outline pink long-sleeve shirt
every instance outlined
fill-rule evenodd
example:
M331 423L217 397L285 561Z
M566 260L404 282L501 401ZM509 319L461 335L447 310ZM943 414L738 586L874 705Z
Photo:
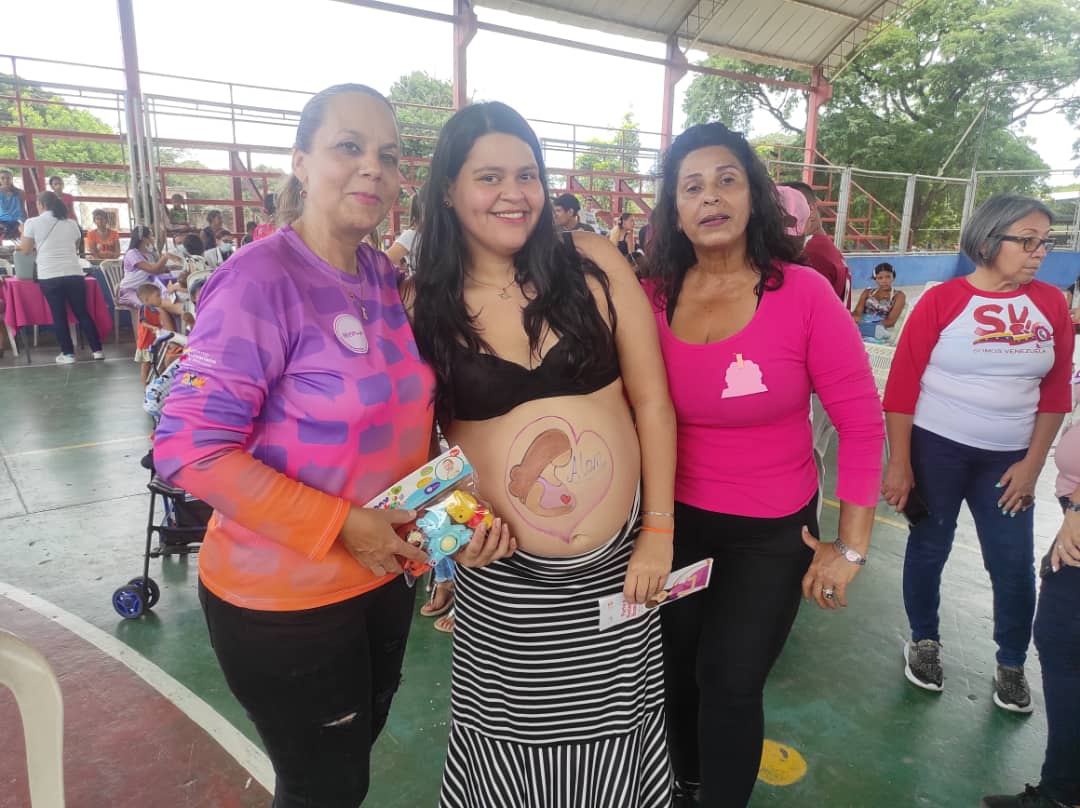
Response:
M712 512L772 519L793 514L809 503L818 488L810 413L811 392L818 394L839 435L837 497L859 506L876 506L880 487L884 433L882 412L867 355L852 317L823 277L806 267L782 263L784 282L780 289L766 292L749 325L729 338L706 344L686 343L672 333L664 310L655 311L678 427L676 500Z

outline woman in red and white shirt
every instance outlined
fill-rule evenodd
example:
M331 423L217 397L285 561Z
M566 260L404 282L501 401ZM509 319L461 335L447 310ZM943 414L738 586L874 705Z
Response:
M939 692L943 687L938 611L942 571L952 545L961 503L966 501L974 519L993 590L994 640L998 647L994 700L1001 709L1030 713L1031 700L1023 668L1030 640L1035 604L1033 518L1034 488L1054 438L1071 403L1069 382L1074 335L1065 298L1054 286L1035 280L1035 274L1053 244L1049 237L1053 214L1042 203L1026 197L1003 195L989 199L975 211L961 238L961 247L977 266L973 272L928 290L912 311L893 360L883 402L891 453L882 490L888 502L902 511L913 494L923 500L929 515L912 525L905 554L903 592L912 635L905 649L905 675L914 685Z

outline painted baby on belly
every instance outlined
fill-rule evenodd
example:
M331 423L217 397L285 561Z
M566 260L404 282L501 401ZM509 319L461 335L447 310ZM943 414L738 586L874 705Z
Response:
M612 481L612 455L607 443L596 433L590 430L577 434L569 422L562 418L547 416L531 423L523 429L513 441L509 455L507 489L516 512L534 529L560 538L568 542L573 539L573 530L595 507L607 493Z

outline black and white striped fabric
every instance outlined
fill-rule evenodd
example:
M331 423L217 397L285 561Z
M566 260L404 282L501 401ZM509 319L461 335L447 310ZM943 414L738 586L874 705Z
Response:
M481 569L458 568L455 589L455 615L450 740L442 787L440 808L669 808L671 783L664 728L662 655L658 612L599 632L597 598L621 591L637 527L636 505L633 519L617 538L586 554L567 558L541 557L522 552Z

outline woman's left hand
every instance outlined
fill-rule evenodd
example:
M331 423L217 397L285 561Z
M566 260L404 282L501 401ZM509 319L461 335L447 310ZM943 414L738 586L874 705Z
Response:
M1035 484L1041 471L1041 464L1035 464L1025 459L1015 463L1007 469L997 486L1005 490L998 502L998 507L1002 509L1003 514L1014 515L1018 512L1030 508L1034 503Z
M814 557L802 582L803 597L807 600L815 600L822 609L837 609L847 606L845 590L860 570L860 565L847 561L831 543L822 542L812 536L807 527L802 527L802 541L814 551Z
M466 567L484 567L498 560L513 555L517 549L516 539L510 535L509 526L499 518L495 518L490 530L483 522L476 527L470 540L465 546L452 556L455 562Z
M673 555L673 542L671 537L662 537L638 534L629 562L624 587L623 595L628 602L643 603L662 589L671 570Z

